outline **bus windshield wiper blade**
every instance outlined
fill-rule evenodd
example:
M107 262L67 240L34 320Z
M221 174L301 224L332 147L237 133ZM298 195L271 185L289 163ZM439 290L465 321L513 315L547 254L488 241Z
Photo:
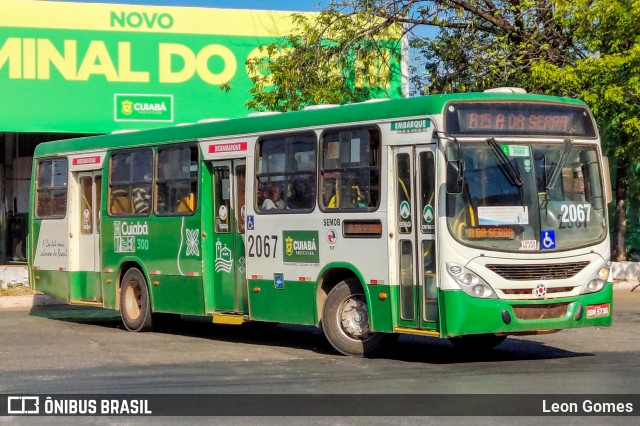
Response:
M569 155L568 155L572 147L573 143L571 139L567 139L565 142L564 148L560 158L558 162L555 166L552 172L551 177L548 182L546 188L547 191L553 188L567 160Z
M503 167L511 181L513 185L520 187L523 185L522 179L517 169L513 165L497 143L495 138L490 138L486 140L486 141L493 150L494 153Z

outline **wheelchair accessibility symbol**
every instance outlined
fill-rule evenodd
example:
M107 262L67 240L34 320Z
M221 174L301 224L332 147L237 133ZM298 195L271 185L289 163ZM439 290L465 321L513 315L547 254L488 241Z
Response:
M555 231L550 230L548 231L542 231L541 234L541 244L543 249L551 249L555 248L555 242L556 244L555 235Z

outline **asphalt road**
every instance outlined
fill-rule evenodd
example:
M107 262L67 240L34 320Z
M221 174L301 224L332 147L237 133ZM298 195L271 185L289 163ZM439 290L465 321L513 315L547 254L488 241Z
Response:
M187 394L198 393L345 394L640 394L640 292L621 291L614 292L614 325L609 328L591 328L566 330L556 334L508 339L494 351L482 355L465 353L448 342L433 338L404 336L382 357L374 359L357 359L336 354L320 332L312 328L261 324L226 326L184 320L170 325L163 332L131 333L124 330L115 312L64 306L17 312L0 311L0 394L65 393L98 394L116 393L121 394L156 393ZM565 424L611 424L611 421L593 423L594 418L561 418ZM351 424L349 419L315 418L315 422ZM246 424L239 418L227 418L224 424ZM379 417L361 424L389 424ZM263 418L260 424L280 424L273 418ZM473 424L493 424L490 418L481 418ZM119 419L101 424L130 424ZM629 419L616 418L616 424L629 424ZM541 424L535 419L528 419L522 424Z

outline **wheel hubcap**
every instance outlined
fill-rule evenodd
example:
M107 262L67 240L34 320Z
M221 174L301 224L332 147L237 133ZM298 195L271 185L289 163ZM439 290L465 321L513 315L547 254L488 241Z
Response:
M140 315L142 308L140 298L141 300L141 292L139 286L135 283L131 283L127 288L125 292L125 305L127 314L132 320L136 320Z
M338 312L338 320L340 325L340 329L346 337L351 339L364 340L370 337L368 318L368 310L366 302L363 295L353 295L346 299L342 304Z

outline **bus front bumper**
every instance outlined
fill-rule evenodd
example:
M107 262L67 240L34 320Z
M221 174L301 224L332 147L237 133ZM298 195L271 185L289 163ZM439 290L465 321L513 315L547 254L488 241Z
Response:
M536 300L510 300L474 298L461 291L444 291L443 295L446 330L442 337L452 337L470 334L496 333L501 334L533 334L570 328L593 326L610 326L613 312L612 299L612 284L608 283L600 292L567 298Z

